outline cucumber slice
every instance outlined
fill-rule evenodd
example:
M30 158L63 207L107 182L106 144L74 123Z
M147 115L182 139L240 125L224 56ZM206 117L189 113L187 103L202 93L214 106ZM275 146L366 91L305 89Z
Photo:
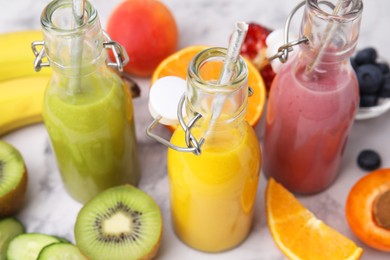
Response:
M18 220L14 218L10 217L11 218L7 218L0 220L0 260L5 260L6 258L6 254L8 246L11 240L18 235L24 233L25 229L22 223Z
M56 243L47 246L43 248L38 257L38 260L70 260L68 259L77 260L85 260L89 259L85 257L75 245L68 243Z
M53 236L56 237L59 241L61 243L72 243L66 238L58 236Z
M7 252L7 260L36 260L41 250L47 245L60 242L56 237L51 236L43 234L35 233L30 233L24 234L19 235L12 239L9 245Z

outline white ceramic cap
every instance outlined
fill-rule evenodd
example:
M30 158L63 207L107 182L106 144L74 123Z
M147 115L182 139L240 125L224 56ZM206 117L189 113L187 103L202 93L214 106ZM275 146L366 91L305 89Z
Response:
M150 90L149 97L149 111L154 119L161 117L159 123L166 125L177 125L179 122L177 116L177 112L178 106L180 99L186 90L186 81L181 78L173 76L168 76L159 79L153 84ZM183 114L185 111L183 108ZM185 114L182 115L185 117Z

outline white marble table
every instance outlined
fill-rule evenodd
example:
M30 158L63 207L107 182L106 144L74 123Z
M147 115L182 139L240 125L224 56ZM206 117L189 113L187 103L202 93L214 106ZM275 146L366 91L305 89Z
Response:
M285 258L274 244L266 224L264 204L265 178L261 177L256 204L254 224L252 231L246 241L233 250L217 254L207 254L191 249L179 241L173 232L170 222L167 173L166 168L166 148L145 136L145 127L152 120L147 111L147 104L149 79L136 79L142 89L142 96L134 101L138 142L138 150L142 168L142 178L139 186L155 198L163 213L164 227L163 239L157 259L225 259L265 259L274 260ZM28 232L40 232L63 236L74 241L73 228L77 214L82 205L71 199L65 191L60 179L46 131L42 123L12 132L1 138L15 145L21 152L25 158L29 173L28 199L24 208L17 216L26 226ZM299 0L213 0L163 0L171 9L177 21L180 34L180 47L198 44L225 46L235 20L254 21L275 28L283 26L286 16ZM378 151L382 157L384 167L390 167L390 113L379 118L356 122L353 128L342 163L340 176L331 188L315 196L299 197L300 200L322 220L350 238L364 248L365 252L362 259L372 260L377 259L390 259L390 255L366 247L356 239L347 226L344 214L344 206L349 189L358 179L366 174L356 166L356 159L360 150L368 148ZM359 47L375 46L386 60L390 60L390 50L386 48L390 41L388 32L390 24L390 0L377 0L365 2ZM39 28L39 15L48 0L18 0L12 1L0 0L0 33L12 31ZM108 15L120 0L91 0L99 12L103 26L107 23ZM255 129L261 138L262 124ZM161 128L160 133L166 136L170 133ZM296 29L301 17L295 19Z

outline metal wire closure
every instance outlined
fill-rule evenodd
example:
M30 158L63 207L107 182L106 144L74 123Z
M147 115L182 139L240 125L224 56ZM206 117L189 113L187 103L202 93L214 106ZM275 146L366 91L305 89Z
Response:
M111 39L107 32L103 31L103 35L107 40L108 41L103 43L103 47L107 49L111 49L113 53L115 58L115 62L108 62L107 65L116 68L121 72L123 71L123 67L129 62L129 57L125 49L120 44L116 42Z
M44 45L44 41L33 41L31 45L32 50L35 56L34 63L34 68L36 72L40 71L42 67L49 67L50 65L49 61L44 62L41 60L45 57L47 57ZM41 49L38 51L37 47L41 45Z
M200 114L195 112L195 116L187 123L185 121L182 113L185 99L185 94L183 94L179 101L177 110L177 114L180 125L185 133L185 140L187 147L183 147L177 146L171 143L167 140L153 133L152 131L160 121L162 117L160 116L154 119L151 124L147 127L146 132L147 135L155 140L160 143L170 148L180 152L191 152L196 155L200 155L202 151L201 148L205 141L203 137L198 140L192 135L191 130L195 123L203 116ZM252 96L254 92L252 88L248 87L248 96Z
M268 57L269 62L277 58L281 61L279 62L285 63L288 59L288 54L293 50L292 47L299 44L308 42L308 38L305 37L305 36L300 39L290 42L289 41L289 32L291 21L296 12L303 6L304 6L306 2L305 0L300 3L292 10L287 19L286 22L284 30L284 44L278 48L278 53L277 53L269 58Z
M112 40L108 34L104 30L103 33L106 42L103 42L103 47L106 49L111 49L113 53L115 58L115 62L108 62L107 65L116 68L120 71L123 71L123 67L129 62L129 57L125 49L118 43ZM36 72L40 71L42 67L49 67L51 62L47 61L43 62L43 58L47 58L47 57L44 45L44 41L34 41L31 45L32 50L35 56L34 63L34 68ZM42 49L38 50L37 46L38 48L39 45Z
M151 132L161 119L161 116L156 118L146 129L146 134L150 137L164 145L170 148L180 152L191 152L197 155L201 155L201 147L206 139L202 138L198 141L191 133L191 129L195 124L202 116L198 113L195 114L195 117L190 120L187 125L183 118L182 111L184 104L185 99L185 95L183 94L179 102L177 112L178 117L180 125L185 132L185 139L187 147L183 147L177 146L171 143L167 140Z
M287 18L285 25L284 32L284 44L278 48L278 52L274 55L267 59L271 61L277 58L281 61L279 62L285 63L288 59L288 53L294 50L291 48L302 43L306 43L310 40L305 36L297 40L290 42L289 41L289 33L291 21L293 17L298 10L305 5L306 1L307 0L304 0L298 4L291 12ZM328 1L319 1L319 4L323 4L333 9L336 8L334 4ZM348 1L346 4L349 5Z

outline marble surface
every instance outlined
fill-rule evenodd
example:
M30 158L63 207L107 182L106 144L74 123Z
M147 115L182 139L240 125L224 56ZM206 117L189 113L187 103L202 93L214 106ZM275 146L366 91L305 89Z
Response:
M147 111L147 104L149 79L136 78L142 89L141 97L134 101L139 156L141 160L142 176L140 187L152 196L162 208L164 227L162 243L157 259L239 259L249 260L256 259L272 260L285 259L275 245L266 224L264 201L264 194L266 182L262 174L259 185L253 228L248 238L239 246L232 250L217 254L208 254L196 251L181 243L174 234L170 222L167 172L166 167L166 148L145 136L145 127L152 120ZM65 191L50 147L47 132L41 123L12 132L1 138L15 145L24 156L29 173L28 198L25 207L17 216L25 223L28 232L40 232L62 236L74 241L73 228L77 214L82 205L74 201ZM283 27L286 16L299 0L279 0L275 1L261 0L162 0L172 11L177 21L180 34L179 48L197 44L204 44L218 46L226 46L235 20L255 21L273 28ZM298 197L301 202L314 212L316 216L353 240L366 251L361 259L390 259L390 254L368 248L356 239L349 229L344 216L344 205L349 190L358 179L366 174L356 166L356 159L360 150L368 148L378 151L382 157L384 167L390 167L390 113L377 118L355 123L342 161L340 178L327 190L314 196ZM390 23L390 0L365 1L360 38L358 47L375 46L386 60L390 60L390 51L387 47L390 41L388 30ZM21 0L9 1L1 0L0 5L0 33L30 29L38 29L41 10L50 1L46 0ZM120 0L91 0L98 10L103 26L107 23L108 16ZM257 136L262 137L263 125L256 126ZM300 16L294 19L293 30L298 27ZM166 137L170 134L162 127L158 132Z

